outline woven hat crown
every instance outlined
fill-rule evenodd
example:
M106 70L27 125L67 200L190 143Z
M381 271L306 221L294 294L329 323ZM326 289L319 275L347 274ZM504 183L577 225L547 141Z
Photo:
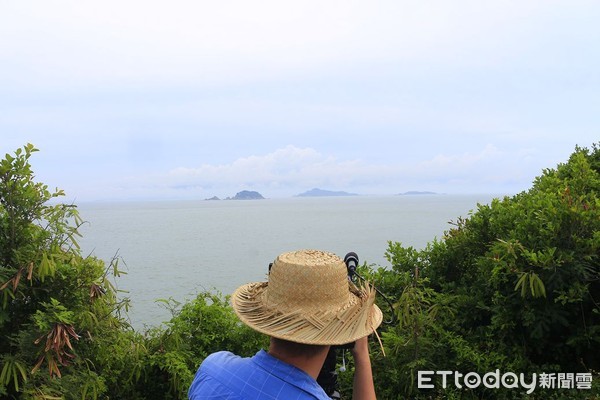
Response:
M267 307L275 307L282 311L291 311L295 309L312 310L337 310L348 304L349 298L347 270L344 261L334 254L317 250L302 250L280 254L274 262L269 275L269 289L264 300Z

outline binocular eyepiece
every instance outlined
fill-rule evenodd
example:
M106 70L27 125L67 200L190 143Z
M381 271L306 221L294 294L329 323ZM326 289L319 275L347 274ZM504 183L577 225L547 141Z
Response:
M344 262L346 265L348 273L349 280L353 280L356 275L356 269L359 263L359 260L358 255L354 252L348 252L344 258Z

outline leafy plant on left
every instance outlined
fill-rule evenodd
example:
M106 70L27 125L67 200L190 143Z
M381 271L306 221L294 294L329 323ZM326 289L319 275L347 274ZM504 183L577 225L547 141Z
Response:
M139 340L121 316L120 311L127 306L127 300L118 300L111 278L119 273L116 259L107 267L104 262L92 257L82 257L77 240L82 221L75 206L58 202L58 198L65 194L60 190L50 191L46 185L35 182L29 159L37 150L31 143L0 160L0 338L0 398L63 399L81 399L96 398L110 391L115 382L110 378L129 368L127 358L130 349Z

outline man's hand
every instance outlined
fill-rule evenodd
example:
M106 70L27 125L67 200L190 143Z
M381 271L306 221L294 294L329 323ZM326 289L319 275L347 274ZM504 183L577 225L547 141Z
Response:
M353 389L353 400L375 400L376 398L375 390L374 386L370 359L368 341L368 337L364 337L357 340L352 350L352 354L354 359L355 371Z

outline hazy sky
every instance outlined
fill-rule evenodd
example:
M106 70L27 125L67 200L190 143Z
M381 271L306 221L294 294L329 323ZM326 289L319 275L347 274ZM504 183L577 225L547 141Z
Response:
M451 193L516 193L529 188L534 177L566 160L577 145L588 147L600 139L600 1L564 0L487 1L475 0L312 1L94 0L0 0L0 149L2 155L30 142L41 150L31 161L39 181L62 188L75 202L108 199L158 199L224 197L245 189L260 191L265 197L291 196L315 187L369 194L393 194L415 189Z

